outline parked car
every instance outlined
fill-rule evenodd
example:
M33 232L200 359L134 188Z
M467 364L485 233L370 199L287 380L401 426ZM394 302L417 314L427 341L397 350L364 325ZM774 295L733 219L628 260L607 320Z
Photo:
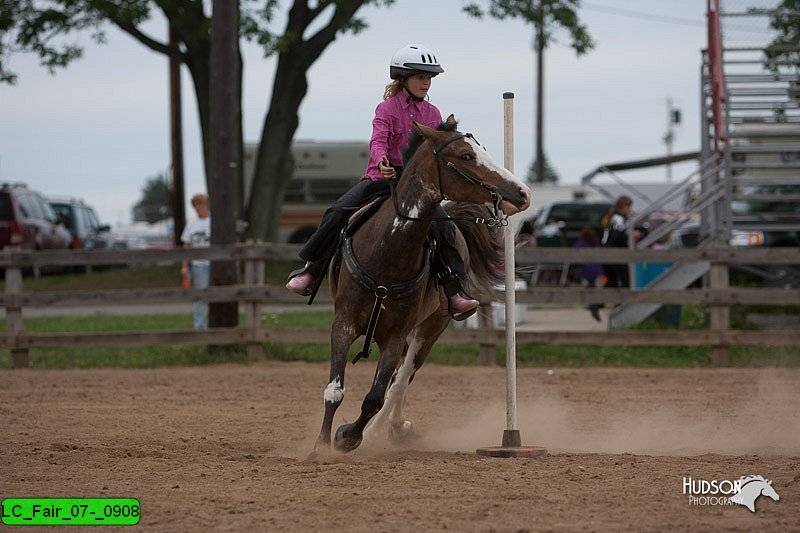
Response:
M743 187L739 193L742 199L733 201L731 205L732 214L735 218L734 227L741 225L745 226L749 225L758 227L763 239L759 244L770 247L789 247L800 246L800 204L791 198L800 194L800 185L760 185Z
M86 248L90 249L110 247L112 240L109 225L101 223L94 208L86 204L83 200L72 198L54 198L50 197L49 201L52 208L71 234L71 248L76 249Z
M25 249L36 250L69 249L71 241L71 236L69 232L59 221L57 216L44 196L38 192L28 188L24 183L2 183L0 187L0 248L15 246Z
M553 202L542 207L535 216L524 221L520 228L520 234L530 234L535 236L537 245L544 246L564 246L571 247L578 239L583 228L590 227L597 232L598 238L602 236L608 214L612 206L610 202Z
M754 265L731 263L730 268L732 284L756 285L766 287L793 288L800 287L800 265L762 265L764 264ZM696 220L692 220L683 224L671 232L669 248L694 248L699 244L700 222ZM729 245L737 248L752 247L766 246L768 232L732 229ZM774 246L781 246L784 244L775 244L780 241L772 240Z

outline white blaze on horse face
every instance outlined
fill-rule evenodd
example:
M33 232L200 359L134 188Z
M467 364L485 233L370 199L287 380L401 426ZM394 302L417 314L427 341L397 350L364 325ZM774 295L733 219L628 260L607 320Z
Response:
M341 383L340 379L336 378L328 384L324 392L324 398L325 402L332 403L340 403L343 399L345 390Z
M499 174L504 179L512 183L517 185L522 189L528 192L527 197L530 198L530 193L528 187L517 178L514 174L494 160L484 148L477 143L474 139L467 137L465 141L472 146L475 158L477 164L485 167Z

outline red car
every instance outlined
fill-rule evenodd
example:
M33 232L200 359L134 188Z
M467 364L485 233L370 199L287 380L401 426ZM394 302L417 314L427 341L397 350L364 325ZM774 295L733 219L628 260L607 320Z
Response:
M35 250L69 249L71 242L71 234L61 223L49 203L44 196L21 183L2 183L0 187L0 248L11 246Z

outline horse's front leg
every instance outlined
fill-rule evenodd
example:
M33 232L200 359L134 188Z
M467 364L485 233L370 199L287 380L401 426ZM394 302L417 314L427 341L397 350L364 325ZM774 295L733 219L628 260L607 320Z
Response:
M359 446L363 438L363 432L368 423L380 410L383 405L386 391L392 377L396 369L405 347L404 339L397 337L389 340L384 346L380 346L380 355L373 383L363 402L360 415L353 423L340 426L335 433L334 446L337 450L344 452L350 452Z
M344 381L348 350L357 337L354 326L345 324L340 321L334 320L331 336L331 353L330 376L329 382L324 391L324 415L321 429L310 458L315 457L317 453L330 450L332 425L334 416L336 411L344 399L345 387Z
M406 354L406 359L398 372L396 380L390 391L390 396L395 396L392 406L385 406L392 409L390 421L390 434L393 440L401 442L413 436L413 423L404 416L404 409L407 395L408 387L413 380L416 373L423 364L436 341L446 328L450 321L450 317L436 313L417 326L409 337L409 347ZM396 395L392 394L395 388L397 388Z

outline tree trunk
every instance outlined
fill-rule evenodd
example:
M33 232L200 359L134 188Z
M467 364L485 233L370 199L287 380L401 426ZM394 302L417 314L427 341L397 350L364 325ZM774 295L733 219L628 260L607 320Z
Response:
M208 46L200 46L188 52L187 66L192 77L197 105L202 140L204 168L206 172L206 183L208 191L208 177L210 173L210 149L211 129L210 124L211 120L210 101L210 42Z
M212 128L211 163L208 179L211 214L211 245L229 245L236 242L235 222L238 217L238 189L241 128L240 113L241 91L238 85L239 76L238 5L228 0L214 0L213 10L211 60L212 74L210 90L211 107L210 122ZM210 304L209 326L213 327L235 327L238 322L237 301L227 302L214 302ZM234 285L237 280L236 262L232 260L216 261L211 263L211 286Z
M281 54L277 69L270 108L264 123L253 180L248 210L248 236L257 239L276 242L280 217L280 210L294 167L294 162L291 153L291 143L299 123L298 110L308 88L306 70L298 64L297 54Z
M285 35L296 36L279 55L270 107L264 123L247 212L248 228L246 237L266 241L277 241L280 222L280 210L294 166L291 150L292 141L299 122L299 108L308 90L307 71L335 38L337 32L351 20L357 10L364 4L366 0L354 0L336 2L336 10L327 25L307 40L301 39L317 15L316 10L308 7L305 0L295 0L289 14Z

